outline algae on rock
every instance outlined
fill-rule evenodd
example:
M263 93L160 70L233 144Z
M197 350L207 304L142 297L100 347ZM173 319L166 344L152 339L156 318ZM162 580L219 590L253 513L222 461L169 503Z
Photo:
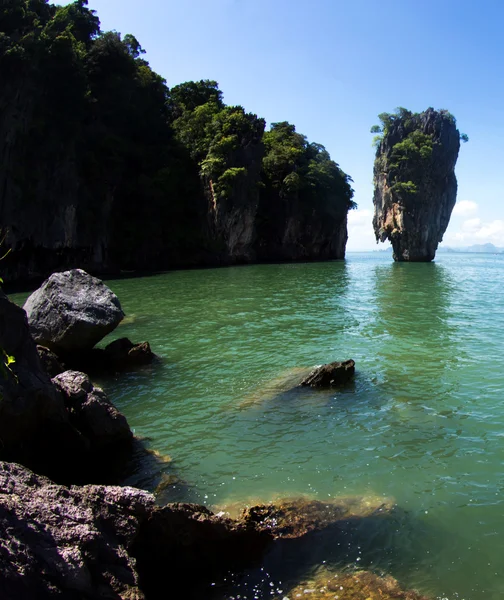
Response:
M460 146L460 140L467 141L467 136L457 131L455 118L448 111L429 108L421 113L413 113L400 107L394 114L382 113L379 117L383 126L374 126L370 132L380 134L375 139L377 147L374 169L374 212L373 225L377 241L391 240L395 261L432 261L449 223L451 213L456 202L457 182L454 171Z

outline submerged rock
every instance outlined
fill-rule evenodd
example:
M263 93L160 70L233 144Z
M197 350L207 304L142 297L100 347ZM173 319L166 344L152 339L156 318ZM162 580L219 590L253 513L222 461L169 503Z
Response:
M53 350L58 356L90 349L109 333L114 330L124 317L120 303L116 295L100 280L79 269L52 274L27 300L24 307L27 314L31 332L36 342Z
M296 499L291 498L279 500L273 503L255 505L244 510L241 517L245 523L252 523L261 530L270 532L276 539L299 538L311 532L321 531L351 519L360 519L388 515L394 510L395 504L391 499L358 497L350 497L326 501L300 498Z
M325 569L314 579L304 581L288 592L287 597L293 599L302 598L306 600L333 600L337 598L344 600L428 600L428 598L413 590L403 590L398 581L389 575L379 576L369 571L342 572L332 573Z
M456 201L457 182L454 170L460 146L460 135L453 116L446 111L429 108L424 112L414 114L402 108L394 115L385 114L380 115L383 124L381 141L377 149L374 167L374 212L373 225L377 241L390 240L396 261L430 261L434 259L437 248L449 223L450 217Z
M303 379L300 385L304 386L319 387L330 387L346 383L353 378L355 371L355 363L352 359L341 362L334 362L320 366L313 370L307 377Z
M92 444L93 452L108 445L115 445L131 441L133 437L132 432L125 417L115 407L110 401L102 389L94 386L86 374L75 371L65 371L51 380L61 392L72 423Z

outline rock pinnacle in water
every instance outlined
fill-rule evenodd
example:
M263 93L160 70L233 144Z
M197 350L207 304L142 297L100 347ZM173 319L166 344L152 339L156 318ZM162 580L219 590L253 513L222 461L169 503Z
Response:
M432 261L448 225L456 201L457 183L454 171L460 146L460 134L456 127L455 119L448 111L429 108L421 113L413 113L401 108L394 114L383 113L380 118L383 127L374 127L371 132L380 133L374 166L374 211L373 226L377 241L391 240L395 261Z

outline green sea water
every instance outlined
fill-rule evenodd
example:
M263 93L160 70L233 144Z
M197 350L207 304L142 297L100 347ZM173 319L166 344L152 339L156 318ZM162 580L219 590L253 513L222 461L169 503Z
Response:
M403 584L439 598L475 600L501 600L504 593L504 255L440 254L433 264L395 264L388 253L352 254L339 262L257 266L172 272L150 277L108 281L129 316L110 338L127 336L135 341L148 340L161 361L135 373L100 381L138 436L147 437L150 447L174 459L155 473L143 466L126 482L154 489L164 473L177 475L183 483L168 491L178 499L196 501L215 507L302 495L324 500L352 494L393 498L402 512L401 520L391 520L384 535L366 547L348 548L346 562L393 574ZM351 358L356 361L355 384L330 392L292 388L302 373L314 365ZM268 598L278 587L274 572L267 574L273 585L241 583L241 598ZM332 562L333 550L327 545L313 549L318 562Z

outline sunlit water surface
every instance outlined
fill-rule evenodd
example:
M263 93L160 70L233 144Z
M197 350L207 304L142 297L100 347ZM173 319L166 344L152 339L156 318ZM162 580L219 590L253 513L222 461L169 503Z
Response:
M350 562L393 574L402 584L443 599L500 600L504 597L504 282L504 255L440 255L433 264L393 264L388 253L353 254L343 262L285 265L269 265L173 272L152 277L109 281L129 316L110 338L128 336L134 341L149 340L162 362L144 370L101 382L137 434L149 438L149 446L173 458L165 472L180 477L179 497L217 507L301 495L324 499L357 494L393 497L405 514L401 525L391 521L387 547L355 548L346 557ZM324 392L302 389L286 392L306 367L349 358L356 360L355 384L338 391ZM133 482L153 489L163 473L136 472ZM242 590L242 598L265 597L278 588L277 584ZM317 560L331 562L331 548L318 549Z

